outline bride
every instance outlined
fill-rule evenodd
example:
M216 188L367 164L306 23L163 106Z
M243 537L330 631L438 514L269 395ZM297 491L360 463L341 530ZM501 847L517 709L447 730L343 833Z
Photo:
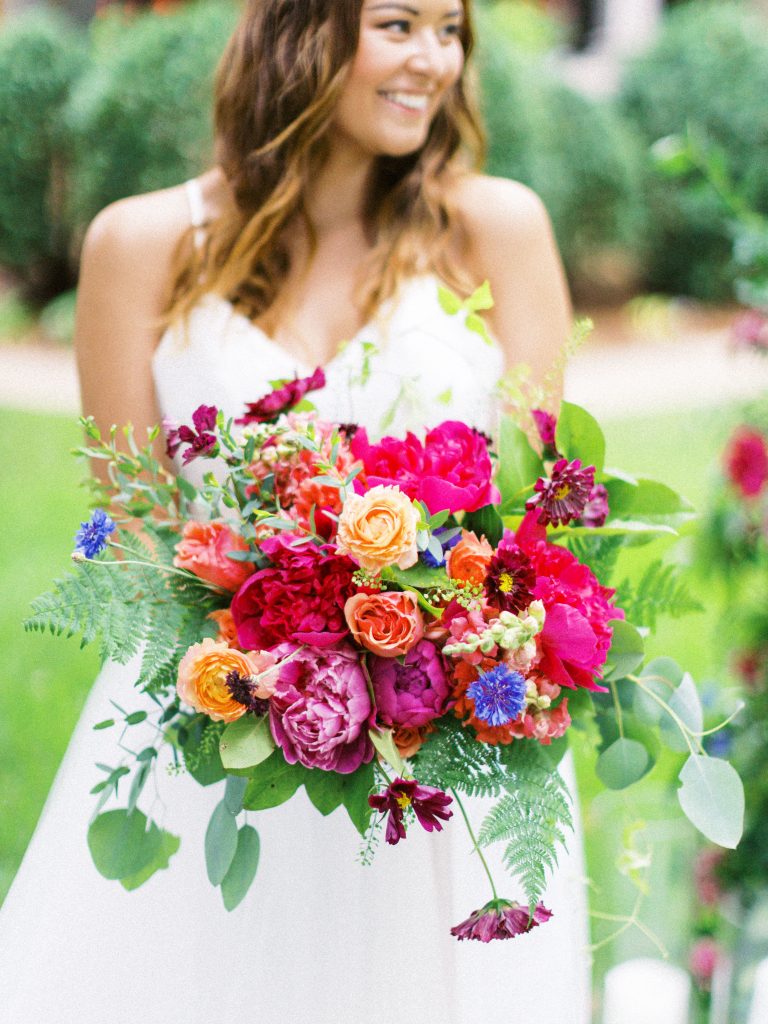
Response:
M464 419L491 433L496 425L495 384L505 368L526 361L539 377L550 367L569 330L570 311L561 267L543 204L522 185L477 174L482 139L469 95L464 65L472 47L470 0L251 0L219 66L216 105L216 167L185 185L120 201L98 215L85 240L78 305L77 350L84 408L102 427L131 421L139 435L163 416L187 423L197 404L215 404L234 416L268 389L270 381L325 366L328 386L313 397L323 418L364 423L372 434L421 429L448 417ZM407 843L380 849L371 867L356 861L359 842L340 812L322 819L300 792L286 804L257 815L263 855L250 895L229 915L204 877L203 834L220 787L203 790L184 775L161 776L149 811L183 841L168 867L131 894L95 873L85 842L95 761L109 761L114 740L91 726L111 713L111 702L136 707L132 668L109 664L96 682L19 875L0 916L0 1007L13 1024L167 1024L246 1024L382 1024L396 1018L417 1024L478 1024L501 1018L545 1024L585 1024L589 1019L589 978L581 838L578 829L544 898L553 920L514 942L457 943L449 930L488 898L464 832L449 827L438 839L411 831ZM466 294L487 278L496 301L489 317L493 348L439 306L438 281ZM520 896L513 879L504 879L503 895Z

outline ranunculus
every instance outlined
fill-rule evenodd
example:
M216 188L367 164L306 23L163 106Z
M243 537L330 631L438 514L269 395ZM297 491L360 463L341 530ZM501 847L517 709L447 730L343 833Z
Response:
M480 585L484 583L488 568L494 553L493 549L485 536L480 538L472 531L462 530L461 540L446 554L446 565L449 578L463 580L475 585Z
M339 552L351 555L363 569L377 573L386 566L397 565L401 570L412 566L418 559L416 537L419 514L411 501L399 488L392 486L376 486L362 495L352 494L345 501L338 524L337 543Z
M433 643L423 640L407 653L402 663L394 659L377 657L369 659L369 666L376 702L378 720L384 724L415 728L426 724L444 713L448 704L450 693L450 685L442 657Z
M183 702L217 721L232 722L246 713L246 707L234 699L227 685L227 677L234 671L245 678L265 672L275 664L275 660L267 651L246 654L231 648L225 643L206 638L199 643L192 645L182 658L178 669L177 692ZM263 695L269 694L269 687L263 687Z
M323 649L306 647L301 650L292 644L282 644L272 652L279 659L291 657L281 666L270 704L270 725L275 742L280 746L288 764L299 762L307 767L348 774L353 772L362 764L372 761L374 750L368 733L373 717L373 710L359 654L349 643Z
M445 510L453 511L474 511L487 505L500 503L500 493L492 483L493 468L488 449L488 441L484 435L463 422L448 420L438 425L427 434L424 446L424 468L418 495L432 514Z
M378 592L374 594L358 593L348 599L344 608L345 618L355 641L380 657L393 658L406 654L423 636L424 625L416 594L407 592Z
M230 551L248 551L248 543L223 522L199 522L192 520L184 524L182 538L175 546L174 566L191 572L202 579L226 590L233 591L238 589L253 571L253 563L235 561L227 556Z
M254 403L248 403L246 407L246 413L235 422L239 424L244 424L270 422L299 403L310 390L316 390L325 386L326 380L322 367L318 367L311 376L288 381L284 385L277 387Z
M233 599L232 610L240 645L246 649L267 649L286 641L322 646L335 643L348 634L343 611L345 603L355 590L351 577L356 567L352 561L325 546L319 547L310 540L298 543L295 535L283 533L262 542L261 549L271 560L271 565L252 574Z
M729 441L724 457L726 473L730 481L745 498L754 498L760 494L768 481L768 445L764 436L760 431L745 426L737 429Z
M413 500L418 496L420 481L423 470L423 445L414 433L408 432L405 439L388 436L381 439L377 444L371 445L365 427L359 427L350 443L352 454L363 463L364 471L355 481L355 489L360 493L377 486L386 485L395 485Z

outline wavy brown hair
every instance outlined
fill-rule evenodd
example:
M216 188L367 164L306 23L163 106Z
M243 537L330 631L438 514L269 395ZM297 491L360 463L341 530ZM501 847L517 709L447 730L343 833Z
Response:
M221 59L216 80L215 107L216 158L230 186L234 203L210 224L205 247L192 247L187 232L177 251L168 320L185 315L207 291L222 295L253 320L272 306L291 267L284 239L286 227L302 219L312 247L315 235L304 204L307 186L325 159L336 104L357 46L363 0L251 0ZM401 279L432 269L452 287L463 291L471 284L453 263L446 240L459 226L449 200L450 184L461 171L481 166L485 141L464 74L445 97L421 149L404 157L376 158L364 206L364 226L372 247L364 292L359 298L361 312L368 317L395 292ZM459 33L466 58L474 45L469 0L464 0L465 15Z

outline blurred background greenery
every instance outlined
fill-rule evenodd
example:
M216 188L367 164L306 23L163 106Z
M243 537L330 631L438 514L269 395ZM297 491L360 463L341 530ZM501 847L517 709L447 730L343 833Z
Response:
M647 292L707 302L730 302L735 275L730 217L714 190L693 171L670 177L654 158L651 145L692 125L726 154L728 175L752 208L768 215L768 17L747 0L697 0L671 5L645 41L617 54L610 87L584 86L576 72L600 45L599 4L518 0L480 0L479 87L489 133L488 171L525 182L539 192L549 209L575 298L580 305L621 304ZM103 4L94 15L81 4L66 11L40 6L0 18L0 343L34 339L70 343L79 250L87 223L101 207L123 196L175 184L205 169L211 162L210 100L214 67L238 12L231 0L150 5ZM0 901L11 882L97 667L95 652L21 632L20 621L31 598L67 567L71 537L87 506L78 482L84 470L61 455L79 440L73 417L0 410L6 450L19 456L12 483L1 485L6 527L0 535L0 559L7 582L0 603L0 639L6 652L0 684L0 782L6 807L0 826ZM622 793L591 798L598 787L584 756L579 759L594 910L629 915L636 899L627 860L643 854L642 823L659 840L641 917L677 963L685 965L695 898L688 886L695 840L674 809L674 764L661 763L632 794L631 806ZM677 411L607 422L610 463L670 482L697 504L708 497L708 474L740 410L722 404L693 413ZM707 680L733 685L719 640L721 595L717 582L691 578L707 610L661 628L654 644L694 673L707 695ZM631 956L659 952L644 932L605 921L594 919L596 991L607 968Z

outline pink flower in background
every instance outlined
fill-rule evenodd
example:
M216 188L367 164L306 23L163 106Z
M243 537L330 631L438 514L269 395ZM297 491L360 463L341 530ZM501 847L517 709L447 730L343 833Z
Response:
M531 916L527 906L523 906L514 901L495 899L472 913L468 919L451 929L451 934L460 940L470 939L486 943L498 939L509 939L528 932L551 918L553 914L541 903L537 904Z
M272 652L278 660L292 655L290 660L281 665L270 703L270 725L273 736L289 764L300 763L307 767L348 774L372 759L374 750L367 731L373 723L373 709L358 651L348 643L322 649L307 647L299 650L295 644L282 644Z
M599 483L594 485L590 494L589 499L581 515L581 523L585 526L592 528L600 527L604 525L608 517L609 513L608 491L604 485Z
M542 444L546 447L551 447L555 445L557 420L554 415L542 409L532 409L532 415Z
M432 514L445 510L471 512L490 504L499 504L501 494L492 483L493 467L488 449L488 441L483 434L460 421L444 421L427 434L424 447L424 473L419 486L418 497L425 503Z
M760 352L768 352L768 316L754 309L743 314L736 319L732 327L732 339L734 347L750 349Z
M248 551L248 544L226 524L214 521L204 523L191 520L184 524L182 538L175 546L174 566L188 571L222 589L236 591L253 572L253 563L236 561L228 557L229 552Z
M722 849L715 847L710 847L700 851L695 860L694 867L694 874L697 898L704 906L717 906L723 895L723 891L717 875L717 870L725 855Z
M255 402L247 404L245 414L235 422L239 424L262 423L276 419L280 414L292 408L300 402L309 391L319 389L325 386L326 380L323 369L319 366L310 377L297 378L275 389Z
M735 431L727 445L724 457L725 471L729 480L745 498L754 498L760 494L768 480L768 447L765 436L759 431L743 425Z
M371 445L365 427L359 427L350 443L351 452L355 458L361 460L364 466L364 472L355 480L355 488L360 493L380 485L395 485L413 500L417 497L423 466L424 451L421 441L413 433L407 432L405 440L393 437L384 437L377 444Z
M346 601L355 591L352 575L356 567L351 560L325 547L319 547L309 540L298 543L295 534L283 533L262 542L261 549L271 560L272 565L253 573L236 594L231 605L240 645L246 649L268 649L287 640L321 646L335 643L349 633L343 611Z
M182 445L188 445L181 458L184 465L199 457L212 457L217 454L218 444L215 434L211 433L215 428L218 410L215 406L200 405L193 413L193 429L185 425L177 426L168 418L163 419L163 426L167 441L166 453L169 458L173 459Z
M721 957L722 951L718 942L710 936L704 936L694 944L689 957L689 968L698 986L706 990L710 988L715 971Z
M450 685L443 660L436 646L427 640L423 640L408 652L401 663L396 659L375 657L368 660L377 708L377 717L383 724L414 728L424 725L443 714L447 708L450 694Z

